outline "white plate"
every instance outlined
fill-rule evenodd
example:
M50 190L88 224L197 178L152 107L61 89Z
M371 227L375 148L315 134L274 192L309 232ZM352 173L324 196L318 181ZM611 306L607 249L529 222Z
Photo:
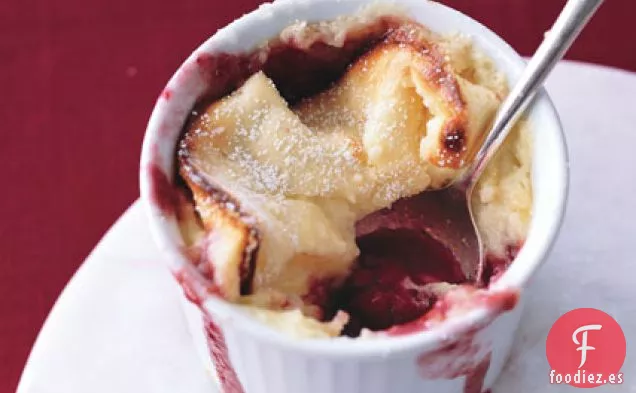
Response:
M548 262L536 277L530 288L526 309L511 360L492 393L572 391L565 386L553 386L548 383L549 368L545 356L545 340L550 326L562 314L577 307L596 307L614 316L623 327L629 347L636 341L636 261L633 257L636 246L636 214L633 203L636 192L636 113L633 109L633 101L636 96L636 74L576 63L564 63L558 66L548 83L548 89L561 115L568 137L571 159L571 190L569 207L562 233ZM162 257L153 243L141 208L136 202L110 230L78 271L56 303L35 344L20 382L18 393L58 392L63 393L114 393L165 392L214 393L216 389L209 371L204 369L195 352L179 304L180 291L162 264ZM596 392L636 392L636 354L629 352L623 368L625 383L621 386L597 387Z

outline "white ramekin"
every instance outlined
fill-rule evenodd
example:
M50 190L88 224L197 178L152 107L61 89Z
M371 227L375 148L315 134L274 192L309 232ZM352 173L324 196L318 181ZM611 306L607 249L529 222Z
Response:
M522 311L523 299L509 312L480 306L463 316L450 319L434 329L410 335L367 339L298 340L278 333L248 317L234 307L191 284L185 290L201 300L200 308L184 299L184 308L197 349L212 371L212 357L223 363L215 365L226 373L230 368L238 380L227 384L228 375L221 375L227 393L371 393L460 392L479 393L492 385L506 361ZM280 0L272 4L265 4L220 30L194 51L170 80L157 102L149 122L144 141L140 169L141 196L148 214L153 234L173 273L188 267L187 259L180 253L182 242L175 218L163 209L154 196L156 190L169 186L173 179L175 145L188 114L207 84L197 69L196 59L202 54L235 53L248 50L276 35L285 27L298 20L318 21L356 12L368 0ZM492 289L521 291L546 257L557 235L564 211L567 194L568 163L564 137L558 117L548 96L542 91L528 114L534 139L533 168L533 216L528 237L516 260ZM524 65L522 58L498 36L474 20L441 4L424 0L392 0L407 10L412 17L438 33L462 32L469 35L478 47L491 57L512 83L517 79ZM206 342L203 315L213 319L220 331L216 333L216 340L224 340L211 356ZM491 355L489 368L479 370L487 353Z

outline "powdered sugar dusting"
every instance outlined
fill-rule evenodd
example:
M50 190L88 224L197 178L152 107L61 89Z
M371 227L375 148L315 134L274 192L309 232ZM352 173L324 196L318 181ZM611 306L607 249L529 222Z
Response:
M263 45L253 54L244 55L252 67L242 80L227 82L241 87L224 97L196 108L182 140L179 156L183 178L198 178L232 194L231 200L209 201L213 205L237 213L246 225L256 227L264 234L263 241L247 244L248 251L258 250L258 266L254 280L256 290L283 291L286 304L305 293L307 280L315 273L325 277L345 277L358 253L355 241L354 223L370 213L388 207L398 200L450 182L465 162L466 140L473 141L480 127L482 109L487 112L490 96L471 91L471 82L459 80L448 63L448 55L437 47L436 37L422 26L410 22L397 26L390 20L377 20L371 24L365 16L344 21L310 24L300 21L282 32L279 39ZM290 79L285 78L285 63L296 64L307 55L316 57L317 67L310 61L306 74L289 69ZM243 60L224 59L227 64L243 65ZM405 286L415 290L413 283L403 282Z

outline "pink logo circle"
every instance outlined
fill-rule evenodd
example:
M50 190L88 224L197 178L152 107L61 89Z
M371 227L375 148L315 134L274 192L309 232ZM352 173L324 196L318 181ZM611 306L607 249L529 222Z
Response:
M620 371L626 356L626 343L625 336L619 324L611 316L604 312L593 308L580 308L568 312L559 318L552 327L548 335L546 343L546 353L548 362L551 366L550 383L564 383L575 387L588 388L595 387L607 384L619 384L623 382L623 377Z

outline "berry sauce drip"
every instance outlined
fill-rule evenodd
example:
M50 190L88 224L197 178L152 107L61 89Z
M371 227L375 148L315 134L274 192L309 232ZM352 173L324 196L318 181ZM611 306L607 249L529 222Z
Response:
M225 338L221 330L211 318L205 317L204 322L208 344L220 384L224 393L244 393L244 390L230 361Z

